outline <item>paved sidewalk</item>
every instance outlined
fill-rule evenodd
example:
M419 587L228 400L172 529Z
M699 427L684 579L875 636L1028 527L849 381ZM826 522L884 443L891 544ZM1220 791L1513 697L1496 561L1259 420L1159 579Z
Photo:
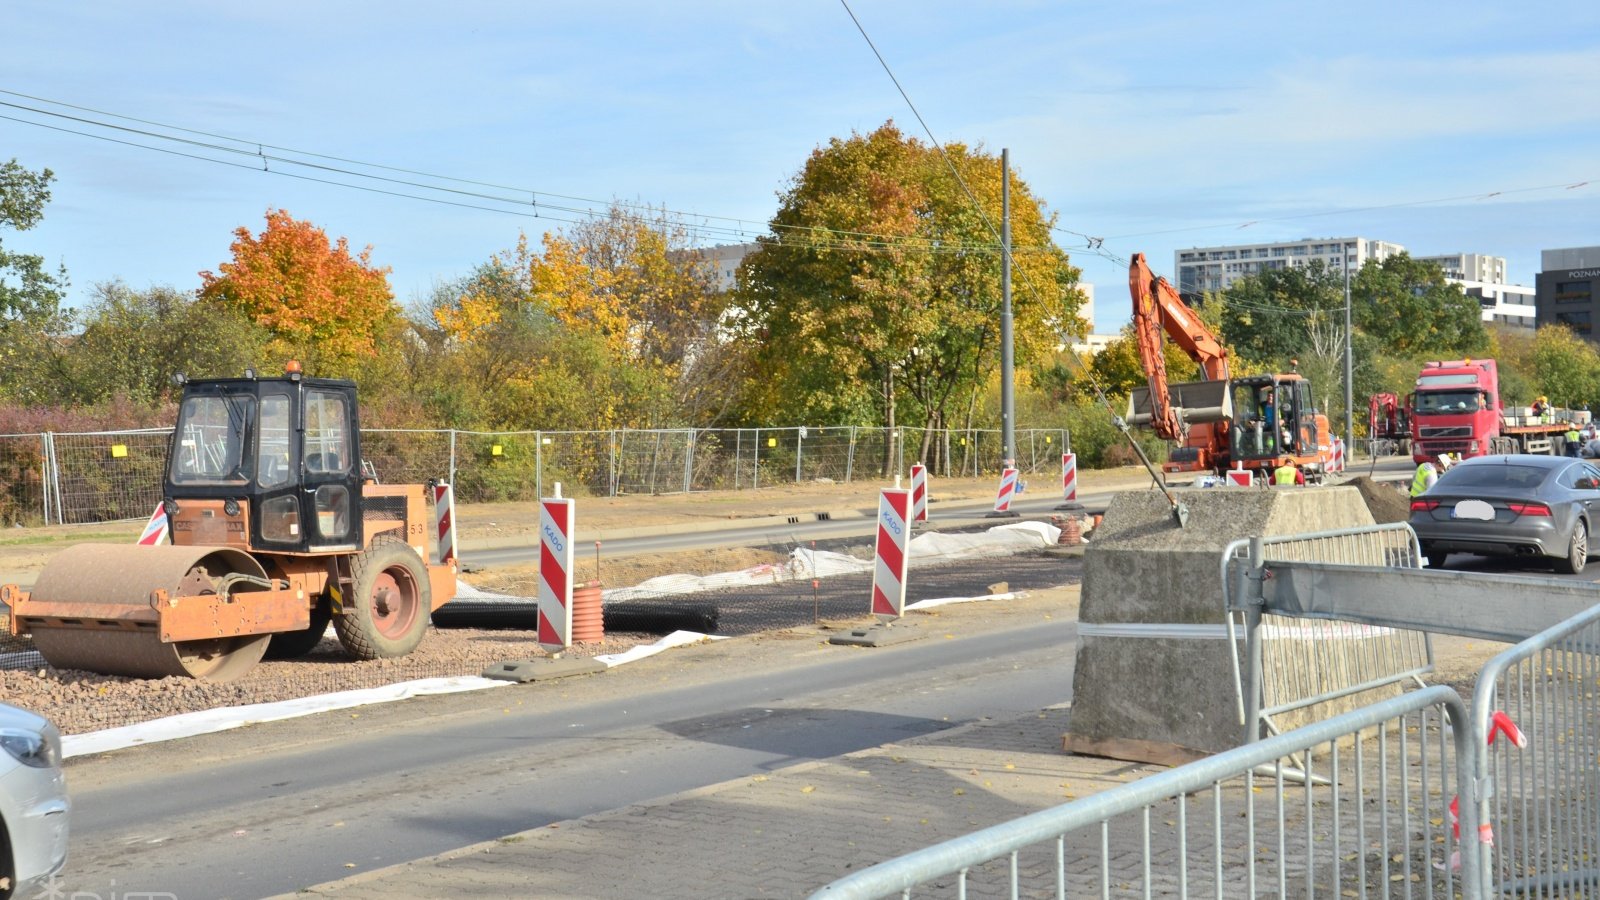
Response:
M803 897L836 878L885 859L1160 771L1157 767L1065 754L1059 749L1070 711L1064 705L1009 719L987 720L823 761L807 763L561 823L303 890L298 895L349 898L531 897L554 898L701 897L730 898Z

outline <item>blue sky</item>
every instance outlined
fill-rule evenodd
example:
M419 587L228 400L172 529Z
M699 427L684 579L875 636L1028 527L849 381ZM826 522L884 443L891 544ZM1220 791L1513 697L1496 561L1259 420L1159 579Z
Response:
M851 6L939 140L1011 148L1013 165L1068 229L1096 236L1120 259L1142 250L1168 276L1177 247L1359 234L1404 244L1415 253L1479 252L1508 257L1512 281L1532 285L1542 248L1600 245L1600 3L1229 3L851 1ZM753 236L775 210L777 194L817 144L894 119L909 134L922 130L838 0L648 3L409 2L129 3L10 0L0 90L287 148L554 194L635 202L744 221ZM1 106L0 157L56 171L53 202L35 231L0 235L6 247L66 264L76 305L98 281L197 288L199 271L226 261L234 228L261 229L267 209L280 207L372 251L404 304L514 244L521 229L535 236L560 222L347 190L245 168L218 165L16 122L108 132ZM1129 318L1125 266L1076 249L1065 233L1059 239L1097 288L1097 330L1114 331ZM2 93L5 103L66 111Z

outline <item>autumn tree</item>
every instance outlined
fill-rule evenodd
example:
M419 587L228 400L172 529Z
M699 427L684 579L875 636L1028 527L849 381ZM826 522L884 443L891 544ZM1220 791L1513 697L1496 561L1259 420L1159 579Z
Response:
M370 245L353 256L344 236L331 243L323 230L280 209L266 213L266 228L258 237L243 227L236 229L231 261L220 264L218 273L201 272L200 298L238 313L271 332L274 338L271 352L278 358L300 358L308 372L325 375L348 374L363 360L377 356L384 341L396 336L402 320L387 281L388 268L372 266Z
M999 363L1001 185L999 159L981 149L949 144L944 152L902 134L891 122L868 134L835 139L814 151L783 193L768 236L742 266L733 317L750 349L754 372L746 398L746 415L753 420L776 423L894 424L898 415L932 428L945 426L982 391ZM1019 370L1047 354L1078 324L1078 272L1049 238L1054 219L1014 172L1011 181L1014 274L1014 343Z

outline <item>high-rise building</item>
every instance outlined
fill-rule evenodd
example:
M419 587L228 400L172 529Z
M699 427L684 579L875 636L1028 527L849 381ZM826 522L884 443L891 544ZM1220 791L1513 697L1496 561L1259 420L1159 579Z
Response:
M1574 332L1595 341L1594 322L1600 315L1600 246L1541 251L1541 270L1536 277L1538 325L1562 324L1571 328Z
M1492 284L1507 284L1507 266L1505 258L1480 254L1463 253L1432 256L1419 256L1413 257L1422 262L1431 262L1437 264L1449 279L1464 282L1478 282Z
M1195 301L1205 292L1224 290L1240 279L1264 270L1304 267L1318 259L1337 271L1341 264L1349 268L1352 274L1369 260L1381 261L1406 250L1402 245L1358 237L1305 239L1295 241L1192 248L1175 252L1175 285L1186 300Z

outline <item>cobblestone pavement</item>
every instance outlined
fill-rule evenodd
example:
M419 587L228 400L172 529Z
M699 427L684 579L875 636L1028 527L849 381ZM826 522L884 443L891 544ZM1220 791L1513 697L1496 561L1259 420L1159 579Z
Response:
M302 895L348 898L439 897L804 897L834 879L886 859L1166 770L1160 767L1062 753L1059 745L1071 711L1060 705L1019 717L979 722L765 775L731 781L554 825L306 889ZM1104 843L1096 826L1069 835L1064 863L1068 896L1098 896L1103 885L1113 896L1143 896L1147 879L1155 896L1178 896L1181 881L1192 897L1279 896L1280 883L1288 893L1336 896L1454 896L1441 865L1447 857L1443 766L1424 784L1417 783L1420 743L1386 739L1383 755L1369 732L1366 754L1342 753L1337 791L1285 783L1281 790L1271 769L1248 785L1242 778L1226 783L1220 798L1209 790L1154 805L1147 824L1137 812L1112 820ZM1018 859L1023 896L1054 896L1055 846L1049 842L1025 850ZM967 897L1007 896L1008 862L1002 859L971 870ZM1411 720L1398 726L1413 735L1426 730L1437 754L1438 721ZM957 896L953 877L926 884L915 896ZM1332 774L1326 749L1312 762L1319 777Z
M301 894L347 898L440 897L800 897L855 869L1158 771L1157 767L1063 754L1060 748L1069 710L1059 706L1012 720L988 720L839 757L716 785L559 824L308 889Z

